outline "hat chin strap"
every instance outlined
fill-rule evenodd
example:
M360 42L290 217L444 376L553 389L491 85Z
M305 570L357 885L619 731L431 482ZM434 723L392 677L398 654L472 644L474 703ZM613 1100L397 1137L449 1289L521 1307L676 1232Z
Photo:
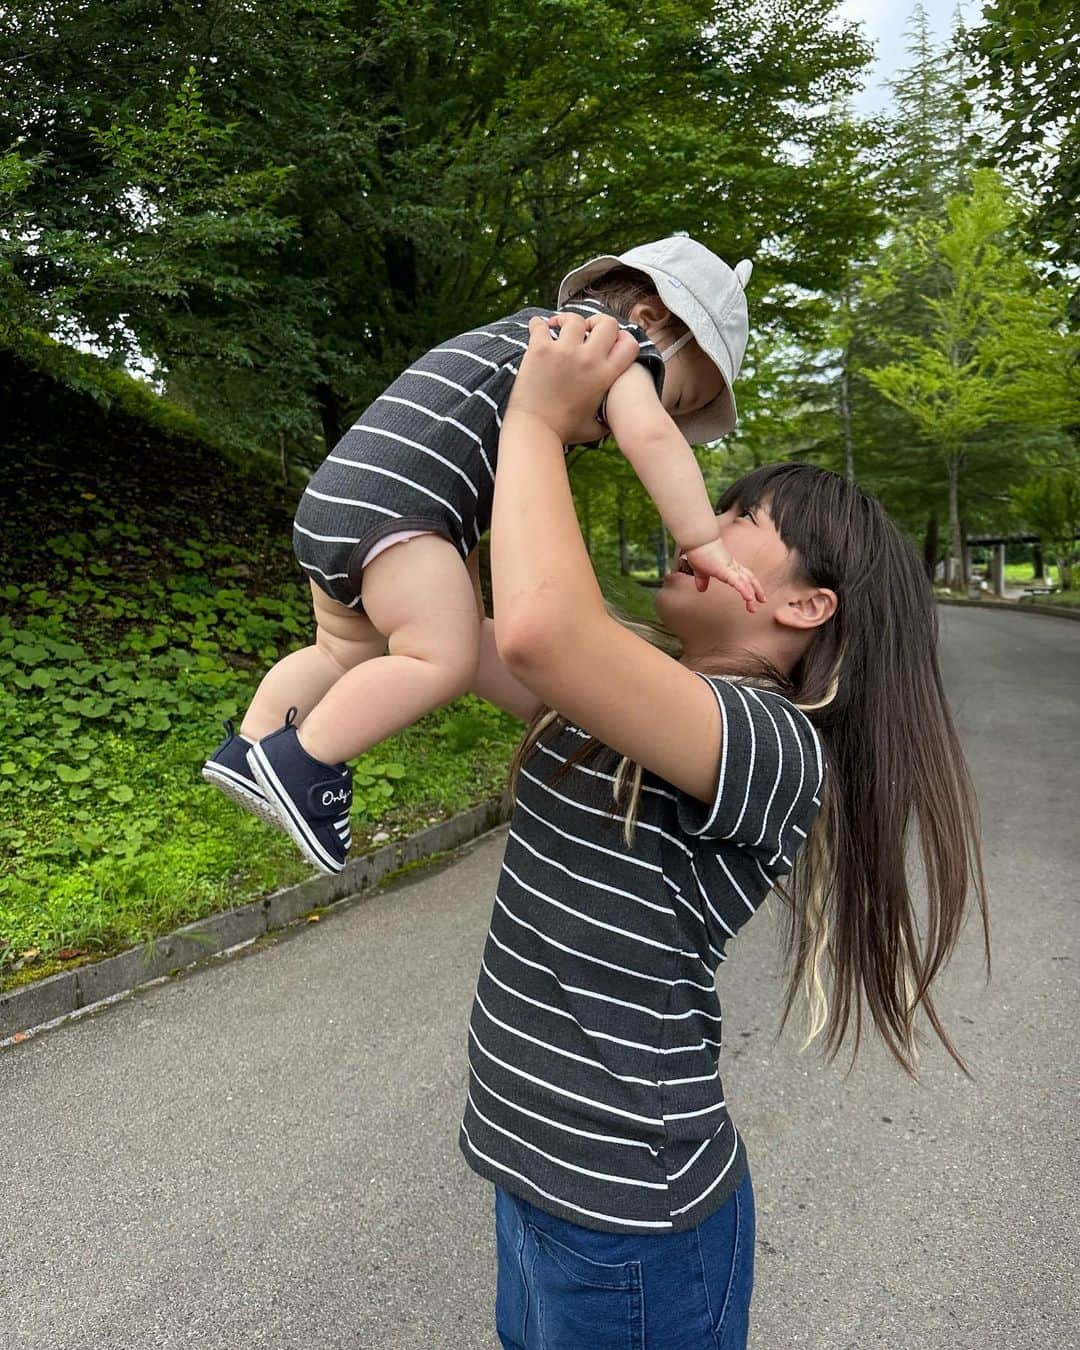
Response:
M689 329L686 333L665 349L660 353L662 361L666 364L676 353L690 341L693 340L694 334Z

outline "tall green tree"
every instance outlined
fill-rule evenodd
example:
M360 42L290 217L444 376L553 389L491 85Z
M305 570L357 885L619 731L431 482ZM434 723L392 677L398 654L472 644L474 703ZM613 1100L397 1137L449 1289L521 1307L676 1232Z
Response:
M7 86L0 121L1 282L21 323L55 332L85 332L120 359L133 348L145 355L170 392L238 443L287 437L300 454L315 455L410 358L446 335L520 302L550 300L560 272L581 259L685 228L727 257L756 257L755 321L788 322L783 288L828 289L863 226L860 183L841 172L834 106L853 90L870 53L853 26L836 22L836 0L753 0L737 12L715 0L660 0L645 9L626 0L459 0L288 0L262 7L231 0L151 6L140 0L88 7L79 0L22 1L0 16L0 66Z
M1080 261L1080 227L1075 206L1080 195L1080 29L1080 9L1070 0L1030 0L1022 4L991 0L982 7L982 23L971 31L966 45L976 67L968 79L971 93L985 101L1000 120L1002 130L989 151L996 163L1019 174L1039 203L1030 225L1035 240L1049 244L1072 293L1071 313L1074 324L1080 319L1080 291L1074 270Z
M988 429L1009 426L1058 427L1071 416L1075 394L1071 364L1077 348L1067 335L1061 293L1041 282L1017 241L1020 213L995 172L983 169L973 175L971 192L948 202L948 225L899 233L883 257L877 287L887 291L896 276L919 270L922 262L941 279L936 292L923 295L928 329L922 337L899 331L891 338L901 358L866 372L869 382L910 417L924 440L934 448L945 475L950 543L945 584L958 582L962 571L961 487L965 472L987 442Z
M1080 559L1080 457L1074 453L1063 462L1040 473L1015 490L1016 505L1026 525L1039 534L1043 547L1056 556L1062 589L1072 589L1075 568Z

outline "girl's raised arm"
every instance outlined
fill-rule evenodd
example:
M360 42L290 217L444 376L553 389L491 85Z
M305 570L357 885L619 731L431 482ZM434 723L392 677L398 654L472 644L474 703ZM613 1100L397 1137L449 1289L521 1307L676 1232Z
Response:
M719 708L710 687L691 671L624 628L608 615L577 524L562 447L588 424L603 393L636 357L636 343L608 316L589 322L567 315L558 342L551 342L545 320L532 319L530 340L503 423L496 480L491 546L496 641L503 662L540 700L607 745L702 801L711 800L716 783L721 737Z

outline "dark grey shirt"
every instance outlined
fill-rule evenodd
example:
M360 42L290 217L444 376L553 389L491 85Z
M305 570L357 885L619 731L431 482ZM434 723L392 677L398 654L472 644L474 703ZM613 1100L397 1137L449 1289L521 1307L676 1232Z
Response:
M609 753L558 777L586 734L571 725L534 747L523 767L469 1026L470 1087L459 1141L467 1162L480 1175L549 1212L583 1226L608 1231L664 1232L694 1227L725 1202L742 1178L746 1165L742 1142L728 1114L717 1064L721 1043L721 1013L713 977L728 943L790 866L820 806L824 761L818 736L806 716L780 695L723 677L705 677L722 714L722 743L715 800L704 805L646 772L632 849L624 844L622 815L613 806L613 756Z

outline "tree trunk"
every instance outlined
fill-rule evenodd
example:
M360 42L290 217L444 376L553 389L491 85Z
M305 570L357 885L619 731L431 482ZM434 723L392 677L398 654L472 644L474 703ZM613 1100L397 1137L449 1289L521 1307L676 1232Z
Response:
M618 499L618 519L619 569L621 575L628 575L630 570L623 497L623 493L620 487Z
M933 582L938 557L939 541L939 522L937 512L933 510L928 518L924 540L923 556L928 578Z
M855 479L851 422L850 385L849 365L850 359L850 344L844 350L842 361L842 369L840 391L840 416L845 454L845 476L850 483L854 483Z
M669 544L668 532L662 520L659 524L659 533L657 554L660 580L667 575L670 567Z
M960 573L961 589L965 593L969 590L971 579L971 551L967 544L966 522L961 518L960 523Z
M339 442L343 433L342 426L341 406L337 397L330 385L324 382L317 386L316 394L323 431L326 452L329 453Z
M961 582L963 570L961 562L962 541L958 501L958 485L960 465L958 455L949 455L946 460L948 477L949 543L948 553L946 557L945 584L948 589L952 590Z
M1045 566L1042 548L1040 544L1035 544L1033 548L1034 580L1038 584L1045 576Z

